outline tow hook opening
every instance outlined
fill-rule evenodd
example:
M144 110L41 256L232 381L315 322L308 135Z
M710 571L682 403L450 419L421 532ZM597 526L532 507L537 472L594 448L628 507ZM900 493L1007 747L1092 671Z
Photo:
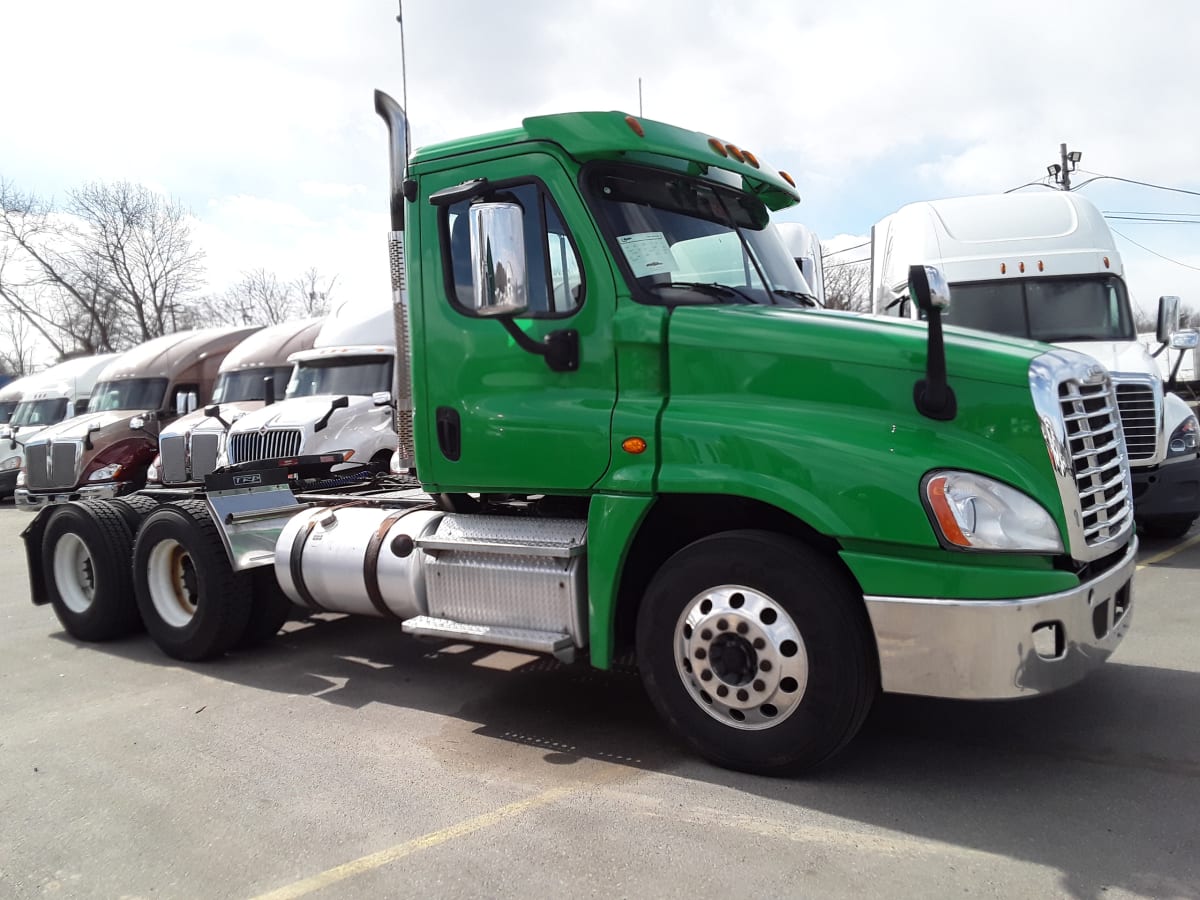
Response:
M1065 629L1062 623L1058 621L1040 623L1033 628L1032 633L1034 650L1041 659L1050 661L1062 659L1065 655L1066 647Z

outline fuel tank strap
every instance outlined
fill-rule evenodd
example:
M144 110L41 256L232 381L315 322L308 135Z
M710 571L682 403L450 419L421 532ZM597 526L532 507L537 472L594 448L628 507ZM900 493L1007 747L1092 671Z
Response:
M379 583L377 563L386 535L394 524L411 510L398 510L391 513L382 520L369 540L363 560L363 578L368 597L373 605L382 615L393 618L401 618L388 607L383 598Z
M306 606L316 611L328 611L313 597L304 580L302 561L302 554L308 538L315 526L316 522L315 517L310 519L297 532L292 545L289 563L290 572L295 589Z

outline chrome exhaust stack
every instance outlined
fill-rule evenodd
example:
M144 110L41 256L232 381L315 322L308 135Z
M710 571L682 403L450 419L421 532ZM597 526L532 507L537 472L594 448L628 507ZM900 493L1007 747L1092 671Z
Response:
M388 239L397 349L397 363L395 369L395 427L399 437L400 469L412 469L415 465L413 428L412 365L408 299L404 251L404 187L407 170L408 140L408 123L405 111L393 98L377 89L374 93L374 108L387 125L389 137L389 156L390 184L389 203L391 228Z

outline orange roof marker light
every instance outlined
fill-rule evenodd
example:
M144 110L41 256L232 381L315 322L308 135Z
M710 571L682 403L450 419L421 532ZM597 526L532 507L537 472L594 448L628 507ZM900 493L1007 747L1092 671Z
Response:
M740 162L744 162L745 158L741 150L735 145L730 143L725 145L725 147L728 152L730 157Z
M1042 273L1045 269L1043 260L1039 260L1037 266L1038 264L1038 271Z
M1025 270L1025 265L1023 261L1019 263L1019 272L1024 274Z
M788 172L780 170L778 174L790 185L793 187L796 187L796 183L792 177Z
M1105 267L1106 268L1110 268L1110 262L1109 258L1107 256L1103 257L1103 263Z
M721 141L716 138L709 138L708 141L709 146L716 152L723 157L727 157L728 153Z
M760 164L755 155L748 151L742 151L742 152L746 162L755 168L760 168Z
M1006 274L1006 263L1002 262L1000 265L1000 273L1002 274Z
M637 136L644 137L644 130L640 122L633 116L630 115L625 117L624 121Z
M623 450L628 453L636 455L644 452L647 448L647 443L642 437L632 436L623 440L621 445Z

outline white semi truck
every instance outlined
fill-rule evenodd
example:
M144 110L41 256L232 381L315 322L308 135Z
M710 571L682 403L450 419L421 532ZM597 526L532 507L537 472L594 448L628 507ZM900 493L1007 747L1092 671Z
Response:
M906 293L907 265L918 262L941 267L954 294L954 307L944 318L946 324L1038 340L1087 353L1110 370L1115 386L1132 475L1135 517L1147 534L1172 538L1185 534L1200 512L1200 467L1197 419L1183 399L1167 391L1157 363L1137 337L1122 261L1104 217L1088 199L1068 191L970 196L909 204L873 225L871 236L872 298L874 313L905 318L921 317ZM1164 297L1159 300L1157 342L1179 349L1196 346L1196 333L1179 331L1178 298Z
M234 465L256 460L336 452L342 453L346 462L371 465L375 471L386 472L396 444L392 390L396 351L392 306L387 303L367 307L346 302L325 320L310 349L292 353L287 360L294 366L282 401L248 413L230 425L224 461Z
M820 239L814 231L807 226L799 223L780 222L776 226L788 250L800 270L814 297L825 306L824 271Z
M6 426L7 432L0 435L0 497L13 496L18 474L24 462L25 443L44 429L86 412L89 399L99 374L117 353L71 359L20 380L21 397L15 406Z
M235 347L222 361L212 396L212 404L173 421L159 434L159 453L148 473L148 483L169 487L198 484L215 469L219 459L224 454L227 428L246 414L270 405L284 395L294 367L289 360L293 354L311 348L324 320L319 317L274 325L252 334Z

